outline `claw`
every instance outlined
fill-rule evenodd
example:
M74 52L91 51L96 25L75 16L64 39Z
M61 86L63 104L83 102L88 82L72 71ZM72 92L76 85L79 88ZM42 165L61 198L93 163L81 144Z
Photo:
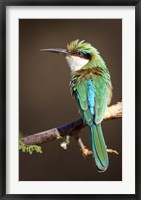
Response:
M86 148L82 150L82 154L84 158L89 156L94 154L93 153L93 152Z

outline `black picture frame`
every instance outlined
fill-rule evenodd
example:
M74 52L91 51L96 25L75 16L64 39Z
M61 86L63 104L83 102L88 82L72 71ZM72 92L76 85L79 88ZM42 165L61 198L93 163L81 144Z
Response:
M3 199L52 199L97 199L106 200L110 199L125 200L125 199L132 200L137 200L141 199L141 185L140 187L141 181L141 149L140 144L141 140L140 131L140 117L141 109L140 102L141 98L140 97L141 81L140 77L141 73L140 65L141 67L141 60L140 56L141 50L141 41L140 37L141 33L141 0L92 0L94 1L88 0L87 1L81 0L82 1L76 0L67 0L69 1L61 0L1 0L0 3L0 198ZM135 166L136 174L136 178L135 182L136 190L135 195L126 194L126 195L111 194L101 195L68 195L42 195L44 194L37 195L31 194L33 195L23 194L18 195L14 194L6 194L6 6L37 6L43 6L101 6L135 6L135 22L136 28L135 26L136 31L135 35L136 37L135 48L136 52L135 59L135 79L136 89L135 87L136 96L135 107L136 107L135 111L136 123L135 130L136 128L136 156L135 154L136 161Z

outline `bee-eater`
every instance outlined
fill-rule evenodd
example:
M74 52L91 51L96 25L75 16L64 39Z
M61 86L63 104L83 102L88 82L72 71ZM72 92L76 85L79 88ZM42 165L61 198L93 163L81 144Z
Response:
M66 49L55 48L45 49L41 49L41 51L45 51L57 53L60 53L64 55L71 70L71 81L70 85L71 87L71 91L75 99L81 114L84 123L89 127L91 135L92 144L92 148L96 165L99 172L103 172L108 168L109 162L108 155L105 142L102 131L101 124L108 104L110 103L112 95L112 87L109 72L104 61L95 47L93 47L90 43L86 43L84 40L80 41L77 39L68 44Z

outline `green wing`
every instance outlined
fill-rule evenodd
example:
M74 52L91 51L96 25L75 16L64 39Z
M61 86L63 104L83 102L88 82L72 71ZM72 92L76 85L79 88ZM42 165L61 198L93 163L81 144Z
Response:
M77 104L80 110L81 115L84 121L87 125L92 125L93 123L93 116L90 111L88 99L88 81L86 80L81 81L78 85L77 83L75 86L75 91L74 93ZM93 89L94 91L94 86Z
M78 105L83 119L86 124L89 125L93 124L95 121L95 124L99 124L102 120L104 116L108 102L109 92L109 85L107 84L102 76L98 76L94 75L92 80L83 79L81 82L78 83L73 80L71 84L72 84L73 88L72 89L74 92L75 98ZM90 81L92 82L91 87L89 87L89 83ZM93 108L93 113L92 111Z
M102 121L107 107L109 96L110 89L109 85L105 82L104 78L100 76L101 77L94 77L93 80L95 83L95 92L96 90L95 99L95 123L98 124L102 122L100 121Z

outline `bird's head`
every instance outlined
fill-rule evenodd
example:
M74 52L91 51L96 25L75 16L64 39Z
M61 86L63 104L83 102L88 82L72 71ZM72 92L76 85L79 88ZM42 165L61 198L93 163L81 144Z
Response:
M86 43L84 40L80 41L79 42L79 39L72 41L71 43L67 44L67 48L65 49L56 48L46 49L41 49L41 51L46 51L50 52L59 53L65 55L67 62L68 63L70 67L72 72L76 71L81 69L91 61L93 57L99 54L99 53L96 48L93 47L90 43Z

